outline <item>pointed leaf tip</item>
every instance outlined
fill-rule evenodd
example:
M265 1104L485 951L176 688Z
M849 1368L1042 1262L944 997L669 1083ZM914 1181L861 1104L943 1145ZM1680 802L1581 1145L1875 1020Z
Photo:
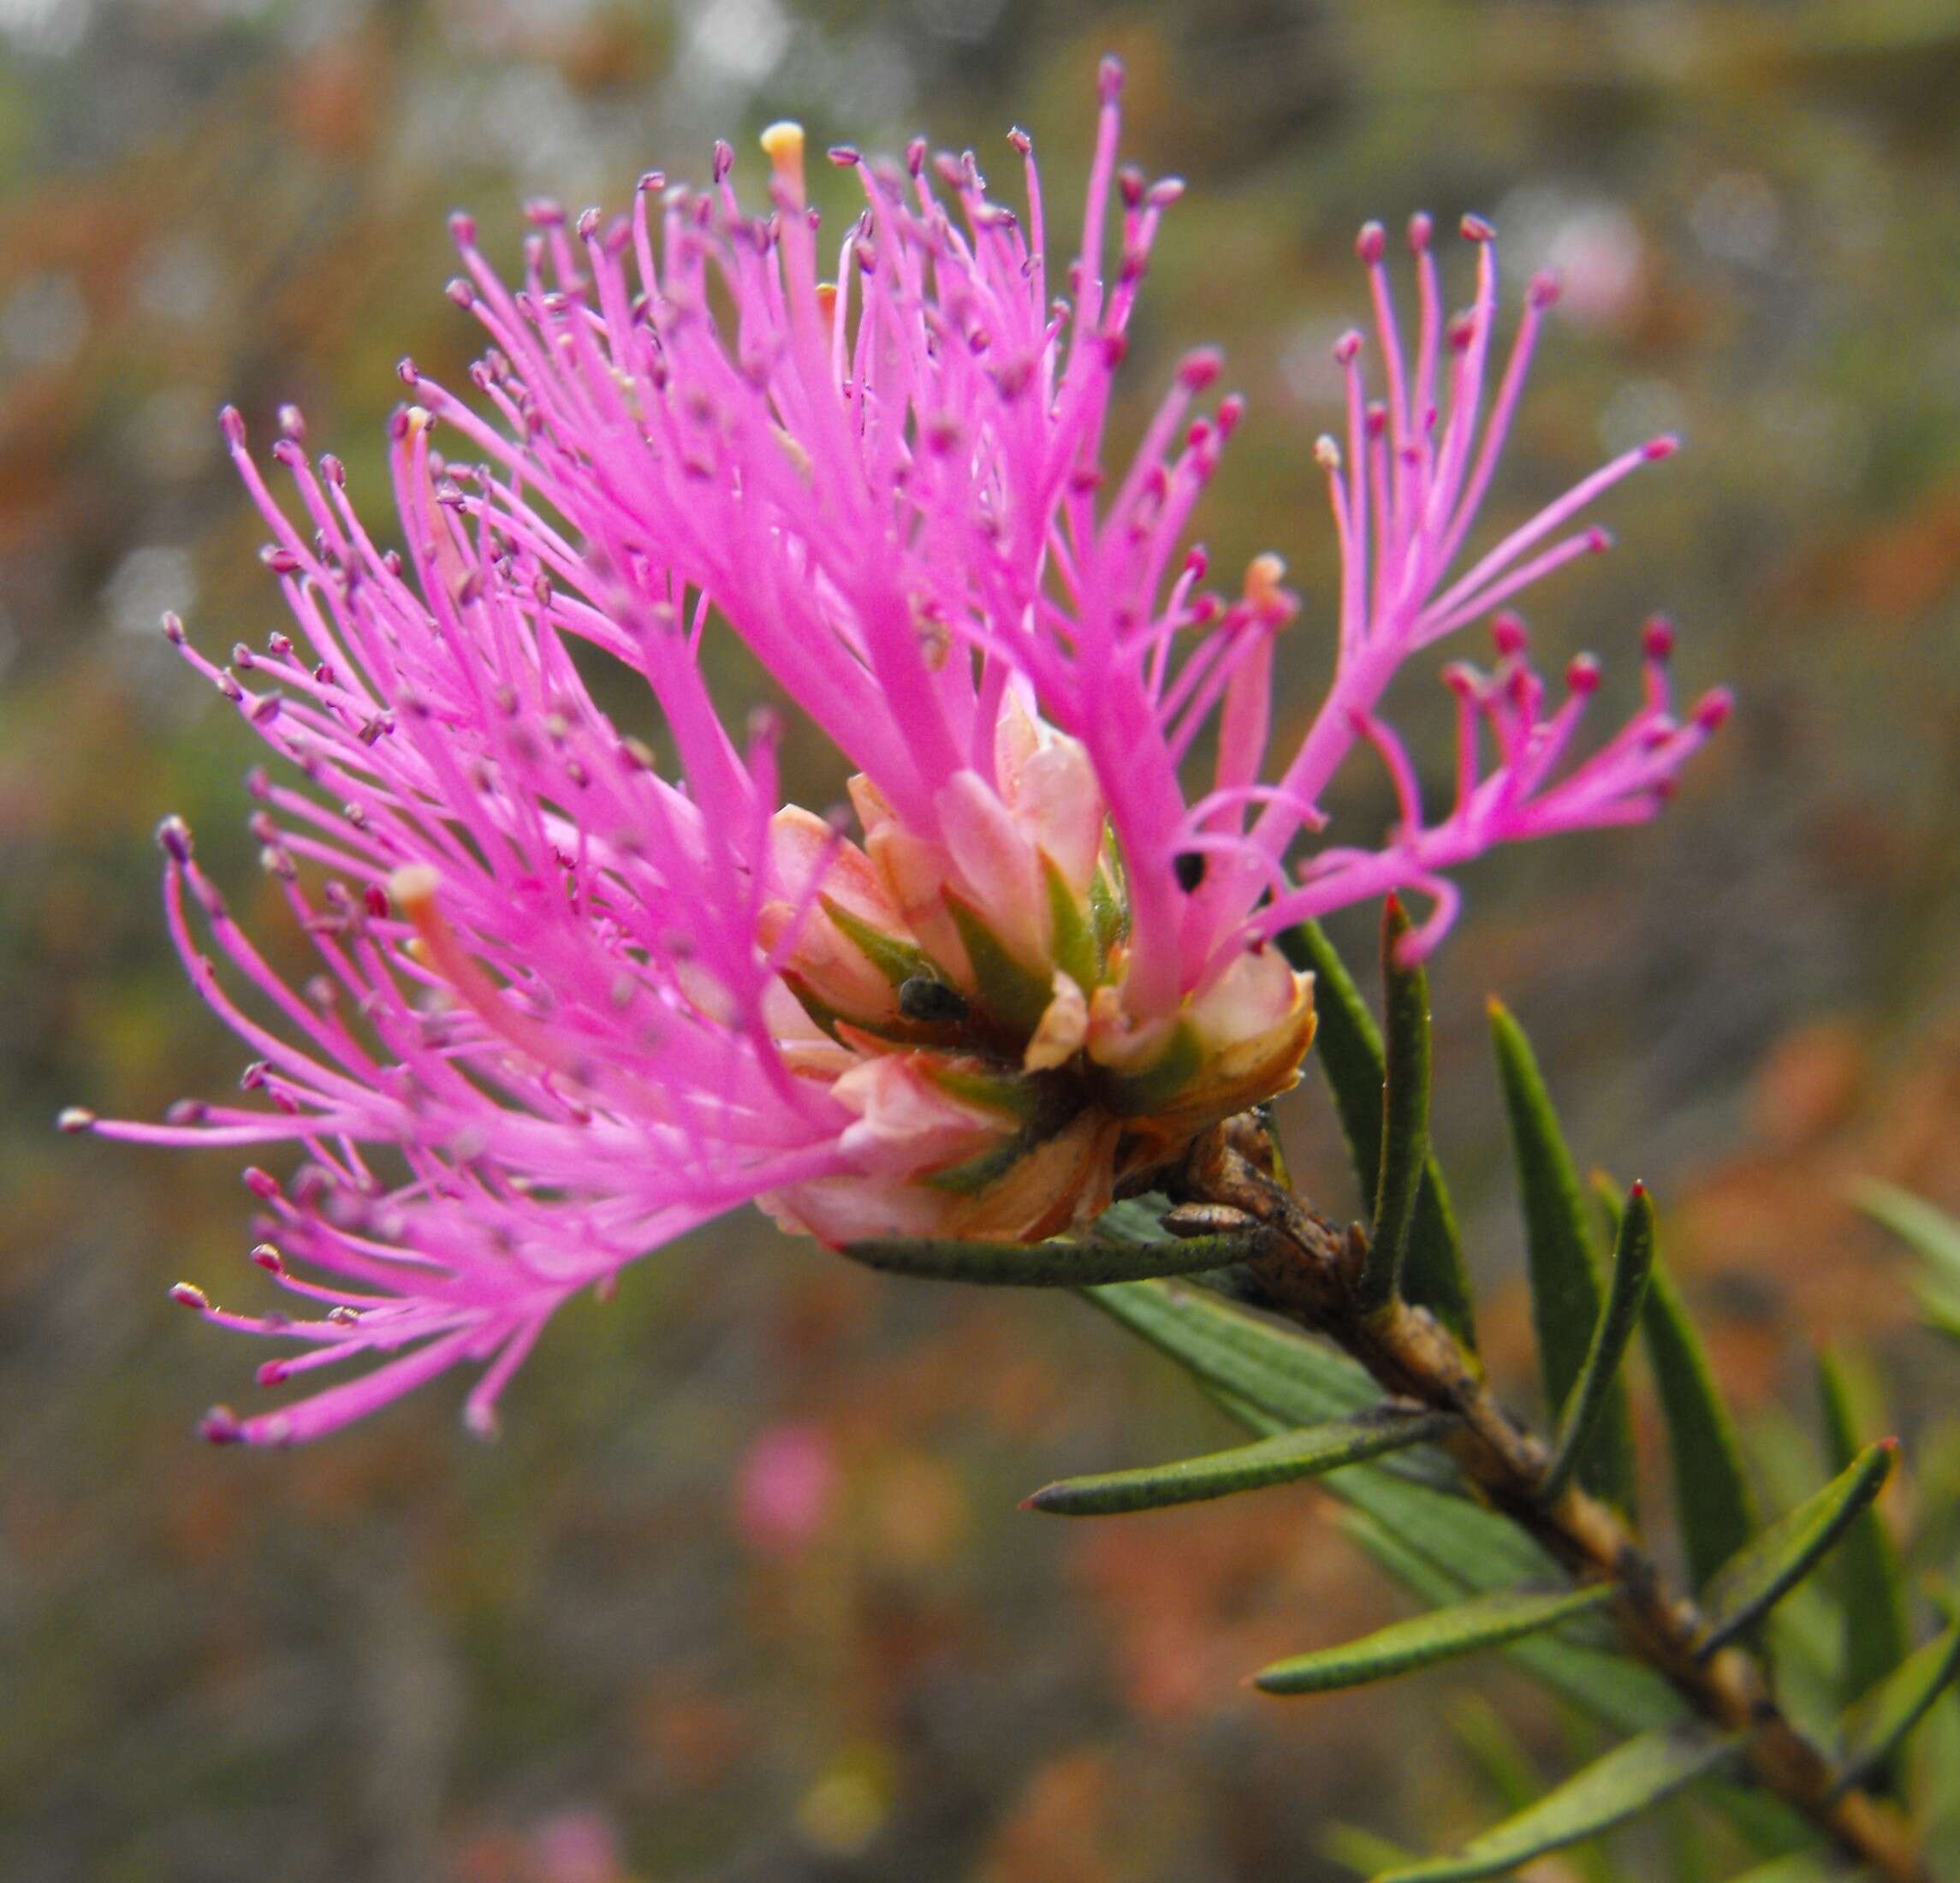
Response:
M1710 1624L1696 1649L1704 1659L1747 1631L1812 1570L1842 1537L1853 1521L1876 1497L1890 1473L1898 1449L1898 1440L1888 1437L1866 1448L1844 1472L1752 1541L1712 1579L1702 1600Z
M1618 1592L1608 1583L1548 1593L1500 1589L1398 1623L1350 1642L1279 1661L1258 1672L1253 1682L1262 1691L1285 1696L1323 1692L1391 1678L1446 1660L1511 1643L1607 1605Z
M1024 1501L1022 1507L1066 1516L1096 1516L1167 1507L1319 1476L1441 1435L1452 1422L1449 1414L1384 1407L1357 1416L1286 1431L1246 1446L1167 1464L1065 1479L1045 1487Z

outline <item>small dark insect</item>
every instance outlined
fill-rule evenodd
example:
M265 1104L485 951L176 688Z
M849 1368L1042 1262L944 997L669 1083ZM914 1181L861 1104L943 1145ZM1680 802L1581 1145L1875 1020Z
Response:
M968 1018L968 1002L954 988L930 976L912 976L902 983L898 992L899 1010L905 1018L921 1023L958 1023Z
M1203 853L1196 852L1185 852L1177 854L1173 860L1174 873L1179 887L1187 894L1194 892L1202 883L1206 871L1207 859Z

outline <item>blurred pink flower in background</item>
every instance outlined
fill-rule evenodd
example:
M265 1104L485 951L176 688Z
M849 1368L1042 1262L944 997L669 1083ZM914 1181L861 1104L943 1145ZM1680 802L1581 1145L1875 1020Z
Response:
M466 1411L477 1429L560 1302L744 1201L828 1242L918 1233L1032 1240L1078 1227L1203 1127L1289 1086L1313 1032L1310 987L1268 942L1300 920L1399 889L1428 899L1411 951L1433 947L1457 910L1451 870L1497 844L1649 817L1727 708L1719 693L1677 718L1665 680L1672 631L1648 624L1645 699L1618 733L1572 757L1597 667L1578 656L1554 701L1505 603L1607 539L1582 513L1672 440L1636 445L1475 556L1465 555L1555 286L1535 279L1501 365L1494 235L1467 218L1476 279L1470 309L1447 317L1427 217L1411 223L1416 336L1404 344L1379 224L1363 231L1379 383L1363 379L1362 335L1341 337L1345 431L1317 444L1342 553L1334 681L1298 746L1269 757L1274 639L1298 610L1276 556L1218 589L1187 526L1241 413L1210 350L1187 355L1126 463L1104 451L1112 387L1161 217L1182 188L1117 166L1119 70L1109 63L1078 255L1051 283L1040 183L1023 133L1024 206L994 201L971 153L886 167L835 149L865 197L823 276L798 127L769 130L772 214L745 211L722 146L705 191L646 178L624 217L535 205L521 284L502 281L457 219L465 271L450 293L489 332L467 403L405 363L390 457L403 548L377 545L289 407L271 454L293 478L292 509L266 487L235 413L224 424L297 629L216 665L170 621L169 634L301 778L253 777L264 860L319 953L319 972L295 989L254 949L174 818L162 827L169 928L199 991L252 1048L245 1104L187 1103L160 1125L63 1120L140 1143L304 1146L295 1176L246 1175L264 1209L256 1262L324 1317L233 1314L186 1284L177 1298L217 1322L306 1345L260 1369L270 1385L353 1357L380 1364L275 1412L210 1416L212 1438L286 1443L326 1433L466 1359L484 1364ZM849 764L855 825L781 804L774 717L729 729L703 674L703 648L733 633ZM1443 810L1379 708L1407 658L1481 620L1493 626L1494 667L1450 666L1458 745ZM1322 790L1359 746L1386 767L1399 815L1383 841L1321 842ZM807 1435L755 1462L743 1518L781 1536L820 1489ZM657 743L627 734L594 703L572 648L609 655L650 689Z
M818 1427L782 1423L763 1431L751 1442L738 1466L734 1488L734 1511L739 1532L750 1547L763 1554L790 1554L814 1539L823 1527L839 1476L830 1437Z

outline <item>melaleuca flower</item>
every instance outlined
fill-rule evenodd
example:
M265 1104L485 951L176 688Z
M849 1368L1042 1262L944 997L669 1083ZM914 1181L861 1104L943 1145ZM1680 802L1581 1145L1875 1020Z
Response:
M1364 389L1359 335L1339 343L1349 403L1345 444L1321 442L1343 558L1336 678L1297 748L1270 755L1274 643L1299 606L1271 556L1218 589L1187 526L1241 413L1209 351L1185 359L1126 463L1105 448L1112 387L1160 218L1180 187L1116 168L1118 72L1108 66L1077 257L1053 284L1029 139L1020 207L989 197L971 155L882 167L840 148L864 207L829 247L805 198L801 132L773 128L769 211L743 208L723 146L701 192L646 178L625 217L536 206L522 282L501 281L458 218L464 272L450 290L489 334L466 398L404 366L390 454L401 547L380 547L289 410L273 449L292 496L268 489L235 413L223 422L294 626L220 668L166 629L283 761L252 782L264 861L319 956L313 978L290 987L241 931L175 819L162 829L169 924L198 989L253 1052L245 1103L188 1103L161 1124L96 1127L151 1143L304 1147L295 1176L247 1173L264 1213L257 1261L324 1316L235 1316L181 1288L211 1319L305 1344L262 1370L274 1382L347 1361L378 1363L276 1412L209 1421L211 1436L279 1442L320 1435L463 1360L484 1363L466 1416L487 1428L498 1393L561 1301L743 1202L831 1244L899 1233L1033 1240L1081 1226L1204 1127L1289 1086L1312 1037L1311 987L1268 942L1300 918L1399 888L1434 903L1409 945L1432 947L1456 906L1446 872L1495 843L1650 816L1725 704L1670 713L1662 628L1649 629L1648 699L1616 737L1567 763L1594 668L1576 662L1554 706L1506 615L1493 672L1450 669L1461 713L1455 803L1431 815L1379 703L1400 664L1605 540L1577 514L1668 441L1620 456L1459 570L1552 290L1534 282L1507 364L1487 390L1499 306L1491 231L1466 223L1477 276L1470 311L1446 322L1427 221L1411 226L1419 312L1413 348L1398 333L1379 228L1363 232L1381 365L1379 403ZM732 634L844 757L851 810L823 817L781 801L773 717L730 728L703 677L704 647ZM1358 745L1387 763L1402 808L1385 842L1319 846L1323 787ZM574 652L610 658L650 692L641 737L599 709ZM1191 784L1201 736L1217 756Z

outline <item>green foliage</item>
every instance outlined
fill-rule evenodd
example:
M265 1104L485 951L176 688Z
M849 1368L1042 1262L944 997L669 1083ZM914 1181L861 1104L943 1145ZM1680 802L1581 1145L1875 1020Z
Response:
M1090 1286L1086 1298L1187 1369L1256 1441L1203 1458L1061 1481L1029 1500L1036 1508L1084 1516L1153 1508L1311 1476L1343 1506L1345 1534L1426 1606L1424 1612L1357 1640L1272 1663L1253 1682L1274 1695L1316 1693L1389 1678L1484 1649L1500 1653L1621 1742L1544 1797L1516 1748L1483 1766L1510 1817L1449 1858L1410 1861L1369 1833L1343 1830L1329 1851L1393 1883L1491 1875L1586 1841L1694 1786L1692 1803L1671 1809L1669 1849L1690 1863L1757 1861L1761 1877L1814 1875L1816 1831L1796 1807L1759 1785L1731 1782L1749 1742L1696 1719L1693 1681L1647 1662L1638 1628L1618 1633L1654 1568L1618 1553L1609 1576L1553 1526L1600 1506L1559 1500L1575 1482L1630 1512L1635 1485L1625 1369L1636 1328L1642 1330L1671 1456L1680 1547L1699 1604L1666 1611L1688 1618L1678 1650L1703 1662L1738 1642L1760 1665L1766 1697L1783 1687L1763 1624L1785 1599L1803 1628L1776 1631L1778 1648L1797 1645L1788 1685L1815 1731L1839 1708L1838 1787L1905 1787L1907 1737L1939 1709L1960 1667L1960 1626L1914 1650L1902 1555L1874 1506L1897 1452L1892 1440L1861 1448L1844 1365L1826 1356L1820 1374L1830 1482L1809 1494L1785 1472L1791 1509L1765 1528L1759 1522L1737 1431L1694 1321L1658 1260L1656 1211L1643 1185L1602 1198L1613 1250L1607 1268L1560 1125L1523 1030L1494 1002L1494 1044L1518 1167L1541 1380L1558 1424L1543 1464L1515 1465L1529 1489L1475 1494L1452 1457L1488 1469L1464 1392L1482 1393L1467 1352L1423 1394L1436 1411L1383 1400L1369 1368L1324 1337L1262 1314L1258 1269ZM1445 1227L1449 1275L1465 1272L1426 1135L1428 1044L1427 989L1393 959L1401 927L1393 909L1384 926L1387 1047L1326 938L1310 927L1290 939L1318 976L1323 1064L1362 1178L1375 1197L1373 1255L1351 1274L1353 1321L1323 1323L1399 1392L1410 1390L1370 1344L1399 1322L1378 1310L1421 1298L1425 1237ZM1097 1245L1123 1250L1141 1273L1161 1245L1162 1198L1117 1205L1098 1227ZM1949 1265L1960 1264L1960 1227L1891 1193L1866 1203ZM1960 1779L1921 1781L1915 1809L1960 1809ZM1603 1849L1583 1856L1582 1874L1604 1880L1618 1874ZM1577 1585L1560 1564L1593 1562Z
M1951 1336L1960 1339L1960 1222L1923 1200L1891 1185L1871 1181L1860 1186L1854 1197L1863 1209L1912 1247L1924 1260L1927 1272L1917 1285L1917 1292L1929 1323Z
M1314 972L1317 1026L1314 1054L1329 1089L1363 1194L1374 1200L1380 1188L1387 1060L1381 1035L1346 966L1317 924L1309 922L1281 934L1278 943L1295 968ZM1460 1237L1442 1173L1432 1151L1426 1158L1403 1259L1402 1287L1408 1299L1434 1312L1470 1351L1476 1347L1472 1292Z
M1839 1789L1866 1782L1886 1772L1910 1733L1960 1674L1960 1621L1912 1654L1848 1709L1838 1731L1843 1767Z
M1446 1414L1383 1407L1351 1417L1285 1431L1244 1446L1165 1465L1073 1477L1047 1486L1025 1500L1028 1507L1061 1515L1091 1516L1167 1507L1323 1475L1331 1470L1438 1437L1453 1422Z
M1375 1883L1449 1883L1501 1874L1534 1859L1599 1835L1738 1759L1742 1740L1686 1724L1641 1735L1620 1745L1523 1811L1468 1844L1457 1856L1381 1873Z
M1756 1536L1712 1579L1702 1594L1702 1607L1709 1624L1698 1648L1707 1656L1747 1631L1817 1565L1876 1497L1894 1463L1897 1441L1888 1440L1867 1448L1844 1470L1802 1505Z
M1601 1256L1595 1245L1577 1173L1530 1045L1514 1018L1494 1000L1490 1006L1493 1039L1512 1136L1525 1221L1529 1270L1541 1373L1547 1404L1554 1417L1563 1416L1582 1374L1604 1305ZM1606 1404L1596 1416L1596 1435L1577 1466L1581 1482L1624 1509L1632 1508L1636 1466L1624 1386L1614 1380L1606 1388Z
M1636 1182L1618 1219L1613 1264L1608 1292L1561 1426L1557 1447L1543 1482L1541 1496L1549 1502L1562 1494L1611 1415L1616 1388L1624 1402L1619 1372L1638 1322L1653 1268L1654 1251L1654 1212L1645 1187Z
M1838 1688L1843 1702L1850 1705L1898 1667L1908 1651L1910 1628L1899 1553L1875 1502L1852 1518L1844 1534L1836 1565L1837 1596L1844 1628ZM1826 1352L1819 1358L1819 1387L1828 1462L1835 1471L1849 1470L1857 1454L1857 1439L1850 1387L1842 1362Z
M1376 1682L1465 1654L1506 1645L1603 1607L1618 1594L1612 1583L1551 1592L1497 1590L1393 1625L1349 1643L1293 1657L1270 1665L1254 1676L1254 1684L1267 1692L1286 1695L1317 1693Z
M1698 1333L1665 1267L1656 1262L1643 1304L1642 1333L1668 1434L1676 1509L1691 1585L1697 1590L1744 1546L1756 1526L1755 1506L1743 1465L1740 1444Z
M1252 1238L1226 1235L1137 1242L1112 1238L1034 1244L922 1238L864 1240L843 1245L840 1252L869 1268L895 1275L986 1286L1079 1286L1199 1272L1226 1267L1243 1259L1256 1244Z
M1428 1110L1432 1049L1428 980L1420 965L1404 965L1399 953L1412 926L1399 900L1392 895L1385 903L1381 944L1385 1014L1387 1025L1381 1158L1361 1303L1367 1310L1381 1308L1400 1291L1418 1200L1429 1157Z

